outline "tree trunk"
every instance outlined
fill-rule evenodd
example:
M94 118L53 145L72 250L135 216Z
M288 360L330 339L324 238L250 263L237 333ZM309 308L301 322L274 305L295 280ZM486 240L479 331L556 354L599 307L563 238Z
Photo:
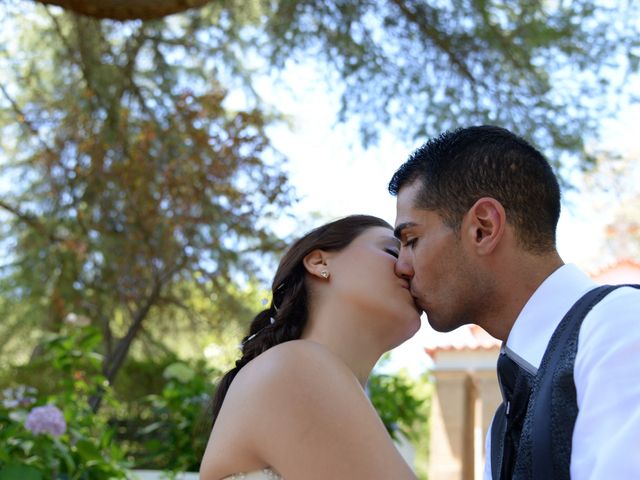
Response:
M109 384L113 384L116 375L123 363L128 353L132 343L142 328L142 324L151 308L157 302L163 284L157 283L146 302L136 313L128 330L125 336L118 341L114 351L104 358L103 372ZM100 407L102 399L102 392L98 392L96 395L89 399L89 403L93 411L97 412Z
M129 20L138 19L143 20L156 19L192 8L202 7L212 0L35 0L36 2L48 5L56 5L76 13L100 19Z

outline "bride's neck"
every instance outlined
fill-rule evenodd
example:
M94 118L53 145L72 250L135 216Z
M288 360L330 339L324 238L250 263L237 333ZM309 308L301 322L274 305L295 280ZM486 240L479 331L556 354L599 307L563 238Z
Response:
M351 318L346 318L342 315L338 315L334 312L326 312L322 314L311 315L304 332L302 338L313 341L322 345L339 358L349 367L364 389L373 368L385 350L370 333L354 327L357 323Z

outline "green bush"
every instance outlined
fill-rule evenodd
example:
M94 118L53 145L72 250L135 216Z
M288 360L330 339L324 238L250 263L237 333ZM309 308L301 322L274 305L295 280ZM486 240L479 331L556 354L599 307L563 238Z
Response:
M100 332L92 327L81 327L62 335L51 336L41 349L43 353L28 365L12 369L4 378L37 386L39 393L27 388L5 390L0 407L0 479L88 479L125 478L125 467L177 471L197 471L207 442L210 428L209 403L220 372L207 366L203 361L185 361L172 354L153 359L130 359L125 363L112 390L101 373L102 357L96 352L101 346ZM367 388L372 401L393 439L403 436L425 448L429 396L423 385L401 374L388 375L373 373ZM49 405L49 414L54 415L53 406L59 408L66 423L66 430L59 435L48 433L33 434L24 424L33 408ZM97 393L103 396L102 406L98 414L93 414L88 400Z
M122 452L112 440L114 432L103 418L94 414L88 400L99 392L103 395L103 402L109 404L113 402L112 392L100 372L101 358L94 350L100 342L100 333L92 327L83 327L63 335L52 335L42 346L43 353L39 361L50 366L55 373L58 381L54 393L39 393L31 387L14 386L3 390L0 408L0 480L19 479L31 480L48 479L70 480L81 479L90 479L94 480L126 478Z
M416 391L416 382L401 374L374 374L370 377L367 388L371 401L393 439L398 441L400 434L412 441L417 441L420 434L421 426L427 422L428 397L420 396Z
M419 479L426 479L429 459L429 442L430 428L428 420L430 413L433 384L428 373L423 374L420 378L413 378L401 371L392 375L376 373L372 374L367 389L372 402L391 436L397 441L403 436L413 445L415 453L413 467Z
M161 392L147 395L136 403L136 417L126 416L116 421L119 426L118 437L126 451L129 459L138 468L178 471L197 471L207 443L210 426L210 421L207 413L214 387L212 383L219 373L209 368L202 362L183 362L177 361L164 368L162 377L166 382Z

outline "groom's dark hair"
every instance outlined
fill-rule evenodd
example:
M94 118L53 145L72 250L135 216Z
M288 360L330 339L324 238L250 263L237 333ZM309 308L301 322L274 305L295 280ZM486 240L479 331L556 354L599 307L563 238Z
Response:
M464 215L478 199L486 196L498 200L505 209L508 223L513 226L520 245L527 250L537 253L546 253L555 250L556 228L560 213L560 187L552 168L544 156L528 142L503 128L485 125L465 128L446 132L430 140L413 152L408 159L395 173L389 184L389 192L395 196L404 187L420 180L421 188L416 197L415 207L435 211L449 227L459 230Z

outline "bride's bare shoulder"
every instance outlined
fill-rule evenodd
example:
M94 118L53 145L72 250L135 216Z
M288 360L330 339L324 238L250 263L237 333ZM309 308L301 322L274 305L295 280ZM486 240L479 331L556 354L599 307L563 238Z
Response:
M279 405L285 405L297 400L312 397L317 401L332 395L342 395L345 389L361 390L358 381L349 368L336 356L321 345L307 340L296 340L279 344L271 348L254 359L242 368L232 383L228 394L230 399L242 400L246 407L255 402L262 403L271 399ZM328 382L334 388L325 388Z
M254 359L241 369L233 383L238 389L261 390L287 387L294 382L299 386L308 382L315 383L321 378L329 377L337 381L341 379L357 384L355 376L339 358L323 346L315 342L307 340L295 340L280 344L269 349Z

